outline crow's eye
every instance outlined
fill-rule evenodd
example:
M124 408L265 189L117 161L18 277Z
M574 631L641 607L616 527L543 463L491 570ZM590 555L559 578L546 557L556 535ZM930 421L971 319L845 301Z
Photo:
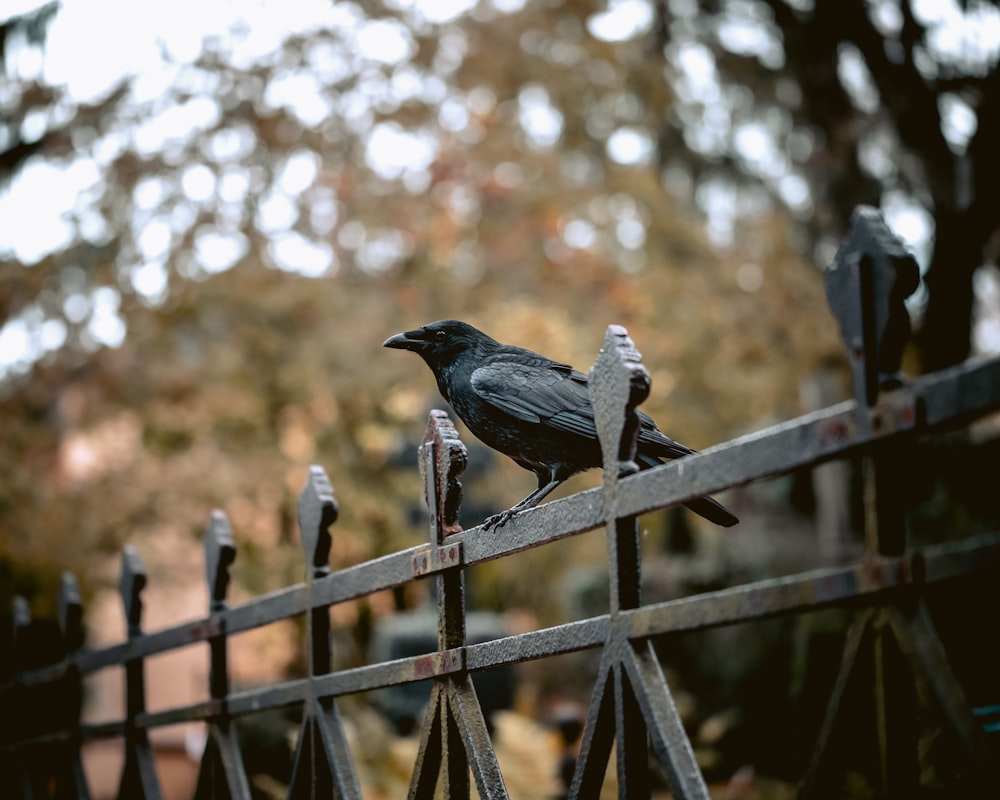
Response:
M435 331L435 339L438 341L444 341L446 338L446 332L442 330Z

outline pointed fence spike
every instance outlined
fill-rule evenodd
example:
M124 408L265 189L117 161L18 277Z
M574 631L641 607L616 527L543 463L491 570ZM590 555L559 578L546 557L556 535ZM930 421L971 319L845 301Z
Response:
M18 651L25 649L30 649L30 645L25 641L25 630L31 625L31 615L29 603L26 598L20 595L15 595L12 602L12 626L11 630L12 640L11 652L9 656L12 665L11 669L15 672L19 670L22 664L26 663L27 653Z
M611 613L616 614L622 607L638 607L640 579L638 527L635 518L618 518L618 479L639 470L635 460L640 421L635 408L649 396L651 376L641 363L641 356L623 326L611 325L607 329L603 345L590 371L589 390L603 455L604 511L607 516L607 535Z
M126 710L125 733L125 760L120 780L119 797L160 798L160 792L147 731L135 725L136 717L145 711L146 705L143 658L130 658L125 663L125 696ZM119 590L122 597L127 626L127 635L129 640L141 638L143 634L141 629L142 605L141 594L147 583L147 573L139 554L132 545L124 545L122 552L122 564L119 582Z
M236 558L236 548L228 519L223 511L217 509L212 512L204 538L206 575L209 589L210 611L223 610L226 606L226 597L229 584L229 568Z
M459 516L462 488L459 478L467 465L467 452L449 416L443 411L434 409L430 412L426 432L420 448L418 461L424 482L426 503L428 508L430 541L434 545L443 545L447 537L460 531ZM465 645L465 617L464 576L461 568L446 570L435 578L439 616L438 641L441 651ZM436 566L440 561L440 553L437 548L432 548L431 563ZM462 545L450 545L460 551Z
M82 620L82 603L77 579L73 573L67 571L62 573L58 611L59 625L67 651L71 652L79 648L83 641Z
M119 583L119 590L123 600L126 619L131 633L136 631L140 627L142 610L141 593L147 582L147 574L143 563L138 553L132 545L125 545L122 552L122 565Z
M829 306L837 320L852 367L856 399L868 406L875 405L880 388L891 388L901 383L900 368L903 349L910 335L910 320L904 302L919 286L919 267L899 237L890 230L879 211L871 207L860 206L853 213L848 233L823 273Z
M80 649L84 638L82 622L82 603L77 579L72 572L66 571L62 573L58 609L58 620L66 653L71 654ZM80 748L81 740L75 736L59 756L63 760L58 769L56 781L57 786L54 797L64 797L91 798L81 760ZM65 695L60 710L68 728L78 729L83 698L82 675L76 667L69 669L64 679Z
M624 327L610 324L607 329L602 347L589 374L589 390L599 437L604 455L605 479L636 471L635 456L635 440L638 433L638 418L634 411L648 396L651 384L649 373L641 364L641 356Z
M459 479L466 467L468 460L467 449L460 439L453 422L445 411L434 409L429 414L427 427L420 449L419 466L425 485L425 500L436 524L435 528L438 544L446 537L460 531L459 516L462 494L462 485ZM428 476L428 453L433 454L433 475Z
M336 520L338 515L338 507L329 478L321 466L312 465L307 481L298 498L298 517L303 548L314 577L329 573L329 557L332 540L329 528Z
M16 642L21 630L29 626L31 622L31 618L30 607L26 598L20 595L16 595L13 599L12 606L12 618L14 641Z

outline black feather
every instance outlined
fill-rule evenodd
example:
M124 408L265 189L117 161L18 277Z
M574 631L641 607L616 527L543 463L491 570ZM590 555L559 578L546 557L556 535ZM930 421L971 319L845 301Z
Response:
M585 374L529 350L500 343L465 322L444 320L388 338L383 346L417 352L434 372L439 390L474 436L537 475L538 489L509 510L489 519L485 525L498 527L518 511L534 506L564 480L579 472L602 466L602 457ZM637 461L641 468L649 468L670 459L691 455L694 451L664 435L649 416L639 411L640 427L637 443ZM713 523L729 527L739 520L714 499L705 496L684 504Z

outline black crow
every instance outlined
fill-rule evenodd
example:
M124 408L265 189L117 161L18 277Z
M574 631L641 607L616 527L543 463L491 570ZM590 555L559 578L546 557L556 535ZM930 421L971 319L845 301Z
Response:
M382 346L413 351L422 357L435 375L440 392L469 429L478 439L536 475L539 488L511 508L488 519L484 527L499 527L517 513L534 506L559 485L574 474L603 465L586 375L527 349L500 343L467 323L445 319L390 337ZM636 460L642 470L695 452L661 433L652 418L639 411L640 424ZM728 527L739 521L732 513L712 498L702 497L684 504L713 523Z

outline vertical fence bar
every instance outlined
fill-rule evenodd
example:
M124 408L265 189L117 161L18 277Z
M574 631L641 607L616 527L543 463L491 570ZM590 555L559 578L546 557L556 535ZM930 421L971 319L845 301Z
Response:
M837 320L852 367L857 427L865 435L890 429L914 432L873 446L864 464L865 548L868 559L900 556L907 549L905 480L922 414L920 406L896 404L890 391L906 383L900 371L903 350L911 330L904 301L917 287L920 275L915 261L875 209L861 207L854 213L849 231L824 275L829 304ZM851 627L841 669L821 732L818 746L800 789L800 796L825 796L818 776L823 773L823 762L859 651L867 647L874 674L874 724L879 753L876 791L883 797L910 798L920 789L916 727L918 694L913 682L931 674L940 688L935 697L975 765L986 750L979 731L943 656L944 650L919 597L922 587L917 579L911 592L900 601L901 610L890 607L861 612Z
M844 701L853 676L859 669L862 652L866 643L866 638L872 635L871 621L875 612L865 609L856 617L848 629L837 676L827 704L826 710L808 766L798 788L798 797L804 798L833 796L834 792L827 786L828 778L832 771L834 758L842 749L836 746L838 731L838 713Z
M459 479L467 464L467 451L448 415L441 410L432 410L429 416L427 429L419 451L421 473L423 477L431 547L431 564L435 569L442 564L442 548L446 547L448 537L461 531L458 516L462 494L462 486ZM435 580L439 616L438 633L438 648L442 651L464 647L466 641L465 614L464 572L461 566L461 545L456 543L449 546L456 549L447 562L454 565L439 572Z
M650 784L647 764L650 738L674 796L686 800L708 798L708 792L690 744L649 641L630 639L619 612L640 606L641 556L637 518L618 516L618 486L621 478L638 470L635 458L640 422L636 409L650 393L650 376L641 363L641 357L623 326L609 325L604 343L590 372L589 389L603 455L604 512L607 522L611 632L584 732L583 749L570 794L581 797L595 797L600 785L588 783L603 778L603 772L585 761L597 756L607 759L606 748L610 746L598 730L613 708L619 795L623 799L650 797Z
M81 760L80 720L83 698L82 676L76 666L70 666L61 681L65 689L64 698L64 708L60 709L63 726L71 732L69 739L59 746L61 751L57 757L54 798L75 798L79 800L89 800L90 794ZM64 572L61 579L58 613L59 626L66 655L71 656L81 647L84 639L82 624L82 602L76 576L69 572Z
M12 652L11 656L12 670L15 674L21 671L27 659L28 654L24 647L24 636L31 623L31 616L30 607L26 598L17 594L12 600Z
M442 681L435 681L428 704L424 712L421 736L407 797L410 800L430 800L434 797L443 757L443 717L446 713L447 702Z
M228 519L222 511L216 509L212 514L204 539L204 550L207 582L209 595L209 617L223 611L228 607L227 594L230 581L229 570L236 557L236 547ZM218 633L209 639L210 657L210 696L223 704L230 690L227 639L224 620L218 623Z
M442 564L441 553L448 536L461 530L458 520L462 489L459 477L467 463L467 453L447 413L433 409L429 415L427 428L419 452L419 464L424 483L425 499L428 511L428 525L431 548L431 565L435 569ZM435 582L438 616L438 651L443 652L464 648L466 636L464 572L460 565L460 557L451 561L457 565L438 573ZM441 695L442 752L441 761L444 798L448 800L467 800L470 795L467 756L449 698L452 692L448 691Z
M315 608L310 601L306 614L307 663L309 678L309 697L304 706L290 786L289 798L332 798L332 778L329 765L324 759L315 722L317 700L313 693L315 676L329 673L331 658L329 611L327 607ZM313 595L312 588L315 580L329 574L328 560L332 542L329 526L335 521L338 513L329 482L323 471L312 468L298 501L298 515L302 545L305 557L305 580L311 602Z
M438 611L438 646L442 665L449 668L447 674L436 679L432 699L436 705L428 710L421 741L422 758L418 759L411 782L410 797L426 797L422 792L433 791L440 773L444 797L448 800L467 800L471 792L469 769L482 800L497 800L508 797L477 694L465 663L466 630L463 553L462 543L450 538L461 531L459 516L462 494L461 475L467 464L467 452L449 416L442 410L431 410L419 455L419 463L424 482L432 566L437 571L436 588ZM427 763L431 745L440 748L441 760L439 766Z
M10 668L15 678L29 662L28 644L25 640L31 621L30 607L26 598L17 594L12 601L11 637ZM11 760L7 766L20 790L23 800L33 800L39 793L36 789L36 761L38 750L30 750L19 758ZM5 723L13 726L18 719L30 719L27 704L28 692L19 696L17 706L10 711ZM11 736L16 739L16 734L12 729Z
M470 674L464 670L448 677L449 687L449 705L465 750L466 758L481 800L507 800L508 796L480 703Z
M589 388L604 459L603 470L604 504L607 527L606 537L608 554L610 610L612 618L612 640L608 645L615 650L616 662L612 667L616 729L616 754L619 795L621 799L649 797L647 730L627 677L623 673L621 661L631 644L619 623L620 611L639 607L640 600L641 570L638 523L634 516L619 517L617 498L619 478L638 471L635 458L639 421L635 408L649 396L650 376L641 363L641 357L624 328L610 325L589 377Z
M647 731L628 676L620 660L612 669L615 701L615 717L616 763L619 799L650 798L650 788Z
M228 696L231 691L228 664L228 641L224 618L218 617L228 606L226 597L229 584L229 569L236 557L236 549L229 521L222 511L215 509L212 513L204 538L204 550L209 603L209 624L218 630L209 640L210 663L209 682L210 696L216 708L217 716L209 725L195 795L196 799L223 798L230 800L250 800L250 787L232 720L228 712Z
M903 302L918 286L919 272L916 262L874 209L862 208L855 212L849 233L825 277L831 306L838 319L853 366L858 427L866 433L887 422L881 412L873 411L883 391L903 383L900 371L903 348L910 334L909 317ZM909 797L918 789L915 724L916 700L912 679L895 637L883 612L867 617L872 623L875 695L875 728L879 751L879 787L884 796ZM902 474L909 450L905 443L894 441L891 446L877 447L864 463L865 540L867 556L898 556L907 549Z
M610 755L617 733L615 722L615 708L614 661L611 649L606 646L603 653L582 734L579 753L573 772L572 780L568 788L567 797L573 800L595 800L599 799Z
M639 606L640 562L637 522L634 517L616 517L618 479L639 470L635 458L639 421L635 408L650 394L650 376L642 365L640 355L623 327L612 324L608 329L601 349L589 376L589 388L599 438L604 456L603 473L605 514L608 527L607 537L611 611L613 615L623 609L635 608Z
M145 711L145 686L144 663L143 658L131 658L125 662L126 698L125 743L125 762L118 795L121 800L132 800L137 797L152 800L160 797L160 790L147 731L135 725L137 716ZM146 570L136 550L129 544L123 548L119 588L123 603L127 627L127 639L132 641L142 637L141 619L143 605L141 595L147 581Z
M982 725L978 723L947 658L947 653L937 633L925 602L920 601L913 610L887 609L887 623L894 631L900 648L939 705L946 721L955 732L971 766L965 783L986 796L990 778L984 767L991 762L991 751L986 741Z
M316 679L332 672L332 651L329 609L328 605L316 605L315 582L330 576L329 560L332 541L330 526L337 520L338 508L329 479L322 467L313 465L298 501L298 517L306 563L306 583L310 605L306 613L309 672L309 696L305 704L294 763L289 796L293 798L339 798L343 800L360 800L361 793L336 701L332 698L316 696Z

